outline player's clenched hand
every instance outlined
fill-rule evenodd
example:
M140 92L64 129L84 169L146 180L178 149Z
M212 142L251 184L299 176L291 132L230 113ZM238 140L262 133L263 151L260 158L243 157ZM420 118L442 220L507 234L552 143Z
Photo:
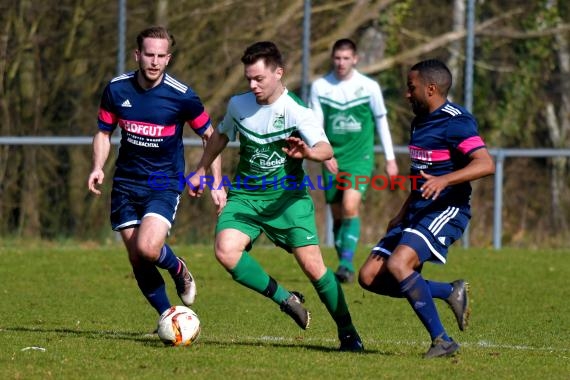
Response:
M291 157L299 159L305 158L308 154L311 148L301 139L297 137L288 137L286 140L288 146L281 148L285 153Z
M335 175L338 173L338 163L337 161L334 157L329 160L324 161L325 168L331 173Z
M425 180L426 178L426 182L422 185L420 189L422 193L422 197L426 199L430 199L434 200L437 199L441 192L449 185L447 180L441 176L436 176L430 175L424 172L425 171L420 171L420 173Z
M198 198L202 196L204 190L203 185L201 182L201 179L204 173L198 174L200 173L196 172L190 177L186 179L186 181L188 188L188 192L189 196Z
M397 176L398 174L399 173L397 164L395 159L393 160L389 160L386 162L386 166L385 170L389 178L391 178Z
M211 189L211 193L212 199L214 203L217 207L217 215L219 216L221 213L227 202L227 196L226 192L224 188L220 186L215 186Z
M88 189L93 193L97 195L101 195L101 191L97 188L97 186L102 184L105 176L103 170L99 169L94 169L91 173L88 179Z

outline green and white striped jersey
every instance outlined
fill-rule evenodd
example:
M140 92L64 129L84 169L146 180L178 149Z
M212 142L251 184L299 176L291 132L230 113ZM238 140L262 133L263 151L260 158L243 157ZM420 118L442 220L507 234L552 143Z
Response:
M333 148L335 157L341 166L345 167L363 160L369 160L373 158L375 128L379 128L377 121L387 113L380 87L377 82L363 75L354 69L351 78L347 80L339 81L332 72L314 81L311 88L310 106L315 112L318 122L323 126Z
M321 141L329 142L322 127L318 123L312 110L306 107L301 100L286 89L283 94L273 103L269 105L259 105L253 93L249 92L234 96L230 99L225 117L218 127L218 132L227 135L230 141L234 141L239 137L240 146L239 151L240 157L236 174L230 188L230 193L238 194L256 199L271 199L279 196L282 192L290 190L287 184L293 181L299 183L303 181L305 174L302 164L302 160L291 158L281 149L287 145L285 139L290 136L300 137L311 147Z

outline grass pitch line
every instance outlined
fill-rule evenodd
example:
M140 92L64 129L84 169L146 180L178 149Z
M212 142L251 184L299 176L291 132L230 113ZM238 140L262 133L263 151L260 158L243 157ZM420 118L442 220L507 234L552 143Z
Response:
M484 340L476 342L470 342L458 341L462 347L471 347L489 349L496 349L522 351L570 352L570 348L549 346L545 347L535 347L526 345L514 344L516 345L497 344ZM268 342L283 342L292 343L301 340L310 343L323 343L328 344L333 343L337 343L337 339L325 338L310 338L304 337L301 339L292 337L274 336L264 335L259 337L247 336L229 339L228 341L232 341L241 340L251 342L261 341ZM408 346L429 345L430 342L426 341L419 342L417 341L404 341L365 339L365 343L369 343L377 345L386 344ZM156 336L155 332L142 335L147 338ZM207 336L200 339L207 341Z
M536 351L559 352L570 352L570 348L549 346L547 347L536 347L525 345L514 344L516 345L496 344L488 341L468 342L459 341L460 345L464 347L469 347L495 349L522 351ZM365 343L369 343L377 345L386 344L409 346L428 345L431 343L427 341L403 341L367 339L363 339ZM240 338L241 339L249 341L284 342L290 343L298 341L300 340L296 338L279 336L268 336L266 335L258 337L249 336ZM337 339L325 338L311 338L303 337L302 341L310 343L336 343Z

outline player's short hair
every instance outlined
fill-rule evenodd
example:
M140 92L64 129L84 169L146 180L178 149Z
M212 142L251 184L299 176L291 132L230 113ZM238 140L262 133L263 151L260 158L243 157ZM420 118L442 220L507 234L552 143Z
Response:
M452 75L449 69L442 61L435 59L430 59L421 61L412 66L411 71L418 71L425 84L435 84L442 95L446 97L452 84Z
M253 44L246 48L240 61L245 65L252 65L262 58L267 66L273 69L280 68L284 68L284 63L282 55L275 43L268 41L261 41Z
M141 31L137 36L137 45L139 50L143 50L142 49L143 42L145 38L151 38L164 39L168 40L169 44L169 52L174 47L176 43L173 35L169 33L169 32L165 27L161 26L151 26Z
M352 40L347 38L343 38L336 41L333 45L331 52L331 54L333 54L338 50L352 50L356 55L357 51L357 47L356 43Z

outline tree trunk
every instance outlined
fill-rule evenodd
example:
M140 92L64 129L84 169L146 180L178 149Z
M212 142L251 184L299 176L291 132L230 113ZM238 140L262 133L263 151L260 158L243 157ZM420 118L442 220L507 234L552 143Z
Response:
M560 77L561 85L559 109L556 111L554 103L552 102L547 103L546 112L546 118L551 141L556 148L564 148L570 146L570 52L567 39L563 33L555 35L557 57L560 70ZM557 157L552 159L551 164L551 197L552 215L554 227L557 231L566 231L568 228L568 223L564 209L562 198L563 191L567 186L567 179L568 159L565 157Z
M8 162L9 146L0 146L0 232L6 231L8 227L8 220L7 216L8 210L4 202L9 203L8 196L6 190L7 180L6 175L8 167ZM5 83L5 75L0 76L0 135L10 135L10 129L11 121L9 109L9 102L10 96ZM4 33L0 38L0 72L5 74L7 65L7 49L9 37L9 31L5 30L9 28L10 22L6 22Z
M20 42L24 47L21 51L19 86L21 96L20 101L20 122L31 135L36 135L40 129L41 117L41 93L38 85L42 76L38 74L40 62L37 44L37 34L39 20L34 20L28 30L24 29L27 24L26 17L31 10L31 2L21 2L21 9L22 19L17 20L18 25L16 29L17 33L21 38ZM23 149L24 158L22 162L21 172L20 217L18 230L23 237L40 237L40 185L37 161L38 147L28 147Z
M462 48L463 44L461 40L458 40L451 43L450 50L451 55L449 59L448 66L451 72L454 84L450 92L450 99L452 100L462 98L459 96L461 88L463 87L458 85L462 77L461 72L462 67L461 62L465 62L461 57L463 49ZM466 18L465 13L466 7L465 0L454 0L453 15L453 31L456 32L465 30L466 24Z
M167 26L168 22L168 5L169 1L167 0L160 0L157 2L156 13L156 24L159 25Z

